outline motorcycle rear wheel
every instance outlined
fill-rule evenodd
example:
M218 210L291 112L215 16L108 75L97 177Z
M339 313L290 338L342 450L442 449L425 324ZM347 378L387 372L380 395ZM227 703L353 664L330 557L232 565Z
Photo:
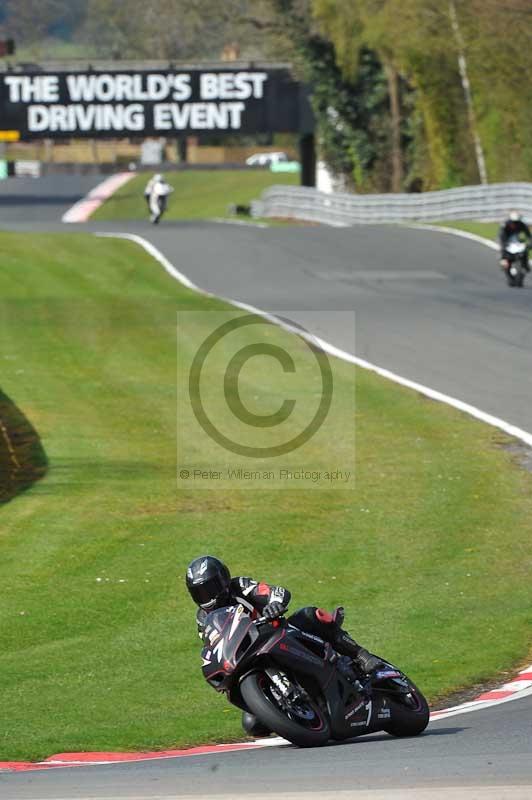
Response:
M391 703L393 707L392 714L392 721L383 729L388 733L396 737L409 737L418 735L424 731L429 722L430 716L430 712L428 704L424 696L413 682L406 678L408 682L415 705L411 705L410 701L407 702L406 694L403 699L401 696L390 698Z
M246 676L240 685L241 693L248 707L263 725L294 744L303 747L310 747L323 745L331 738L329 722L325 714L313 700L306 700L301 703L301 708L307 718L301 716L299 721L289 715L280 707L271 691L271 683L269 678L265 673L255 672Z

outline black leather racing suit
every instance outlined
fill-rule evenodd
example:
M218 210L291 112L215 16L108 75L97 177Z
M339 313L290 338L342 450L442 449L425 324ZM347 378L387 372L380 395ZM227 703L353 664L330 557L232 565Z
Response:
M506 259L506 249L509 239L514 236L526 236L528 242L530 245L531 235L531 231L527 224L521 220L512 220L508 219L501 227L499 233L499 237L501 249L501 259ZM525 270L529 271L528 260L528 249L526 252L526 256L523 260L523 266Z
M381 666L381 660L363 648L348 635L341 627L343 620L343 609L337 609L332 614L320 608L308 605L288 617L288 622L301 630L318 636L332 644L338 653L349 656L363 672L368 672ZM241 604L259 617L266 606L277 601L286 609L292 596L289 590L280 586L271 586L265 583L256 581L248 577L232 578L228 595L219 600L216 607L220 608L227 605ZM199 634L202 638L208 612L199 607L196 616Z
M263 609L272 602L279 602L286 609L290 601L291 593L286 589L279 586L270 586L265 583L260 583L247 577L236 577L231 580L230 588L227 596L220 599L215 607L220 608L227 605L240 604L252 612L256 611L259 617ZM196 619L200 636L203 634L204 624L208 612L201 608L197 610Z

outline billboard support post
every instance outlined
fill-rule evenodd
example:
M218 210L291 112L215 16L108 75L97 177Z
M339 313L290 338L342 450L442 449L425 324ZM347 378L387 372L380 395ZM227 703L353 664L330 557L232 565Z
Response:
M186 164L188 160L188 140L186 136L182 136L177 139L177 148L179 163Z
M301 169L301 186L316 187L316 162L315 137L313 133L306 133L301 136L299 141Z

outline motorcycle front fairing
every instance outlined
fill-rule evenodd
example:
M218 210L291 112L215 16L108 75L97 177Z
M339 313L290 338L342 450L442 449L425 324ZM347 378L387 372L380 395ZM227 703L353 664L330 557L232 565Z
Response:
M520 240L519 236L512 236L506 244L505 248L505 252L507 256L510 260L514 260L523 257L528 248L528 244Z
M522 252L527 246L528 242L523 238L522 239L520 234L514 234L509 237L506 247L508 248L510 247L519 248Z
M207 616L203 633L204 645L202 652L202 671L205 678L217 691L227 691L234 679L234 672L242 657L259 637L259 633L246 609L240 605L233 607L226 607L213 611Z

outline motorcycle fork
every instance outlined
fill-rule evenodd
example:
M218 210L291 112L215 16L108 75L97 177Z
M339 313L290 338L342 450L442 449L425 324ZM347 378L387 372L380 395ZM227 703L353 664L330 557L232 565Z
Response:
M306 696L306 692L298 685L294 685L294 682L287 676L285 672L277 668L271 667L266 667L264 671L268 676L272 683L282 696L285 701L289 702Z

